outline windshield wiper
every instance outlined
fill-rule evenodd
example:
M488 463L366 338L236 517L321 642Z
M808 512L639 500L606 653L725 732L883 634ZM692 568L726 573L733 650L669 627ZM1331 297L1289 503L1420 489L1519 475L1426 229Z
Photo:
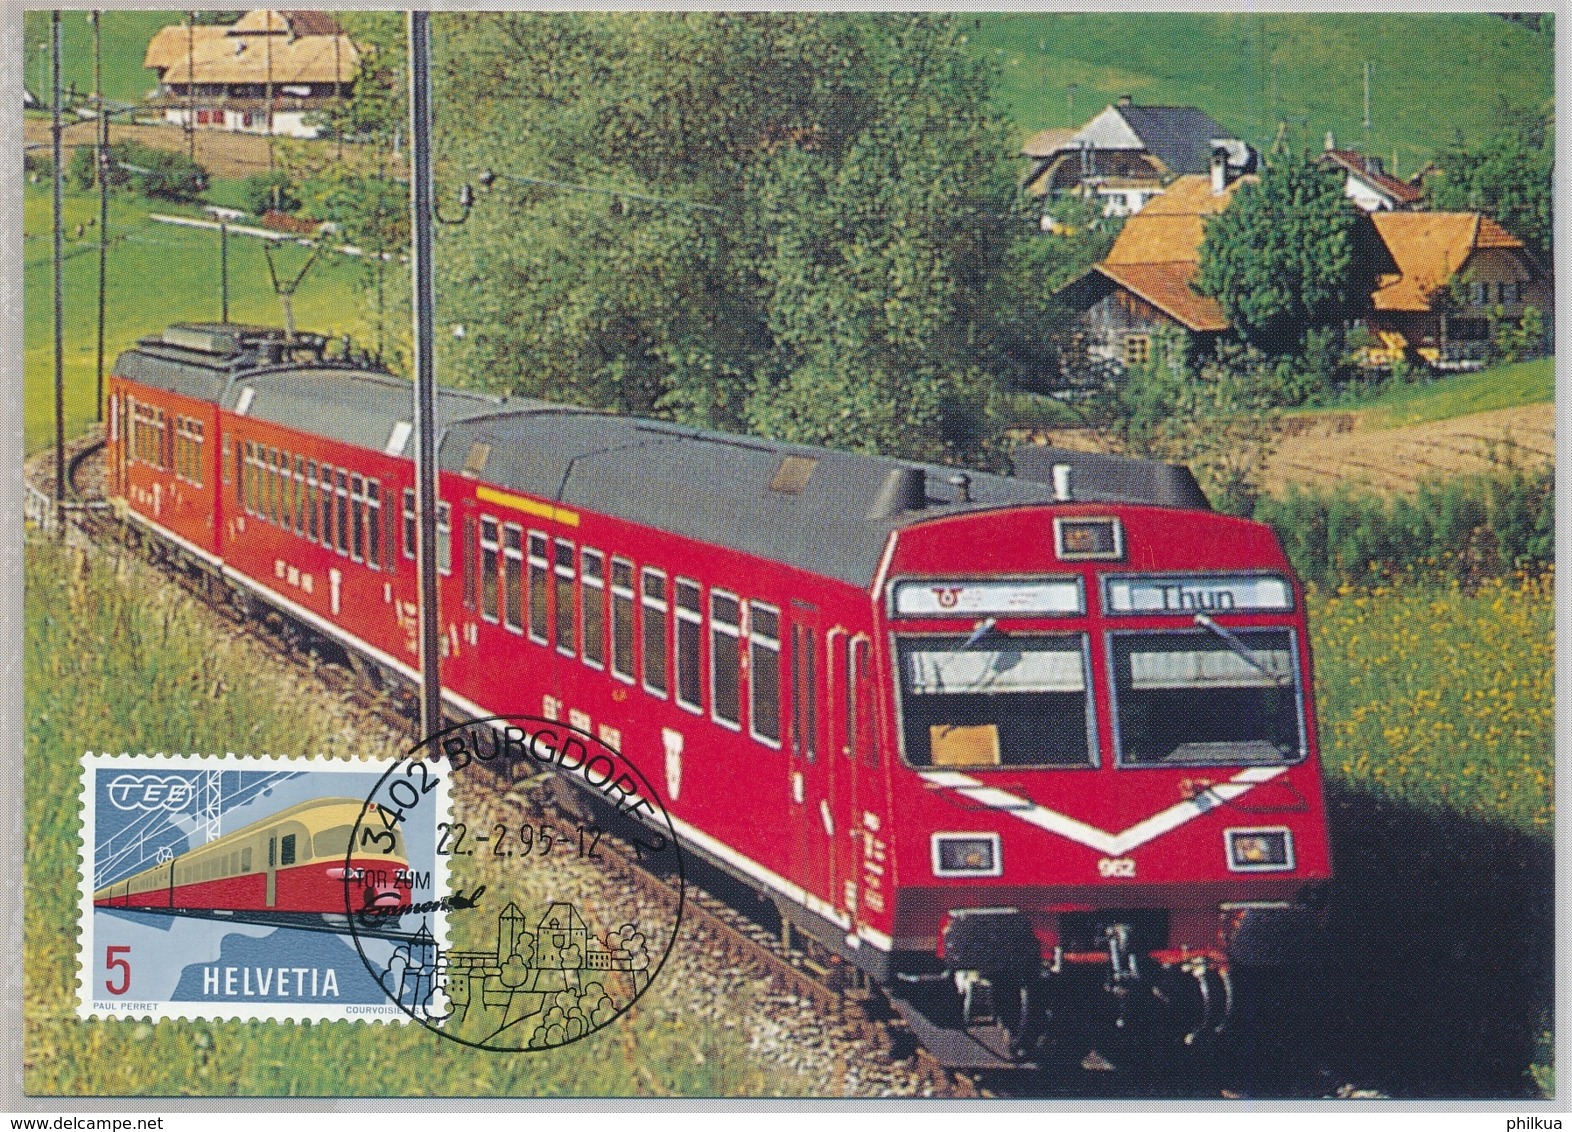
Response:
M1197 612L1194 616L1194 622L1199 626L1215 634L1237 655L1252 667L1268 677L1279 687L1291 683L1291 675L1274 671L1258 659L1258 655L1233 633L1220 625L1204 612Z
M961 647L963 651L970 649L976 645L995 629L997 623L996 618L990 617L978 622L970 635Z

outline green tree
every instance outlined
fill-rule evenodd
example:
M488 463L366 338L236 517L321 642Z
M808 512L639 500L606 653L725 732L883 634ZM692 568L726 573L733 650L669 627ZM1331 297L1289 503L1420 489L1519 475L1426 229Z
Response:
M1270 355L1301 353L1308 330L1337 324L1362 306L1371 291L1373 259L1362 245L1375 238L1370 223L1344 196L1341 174L1284 156L1268 166L1258 182L1240 185L1229 208L1206 221L1196 288L1219 301L1236 331L1252 345Z
M988 74L967 55L948 17L779 13L488 13L446 17L438 25L440 105L464 107L438 124L439 165L471 179L483 167L501 173L463 228L444 233L442 318L464 326L464 338L447 342L452 372L487 387L844 447L959 460L983 460L986 395L993 384L1029 363L1030 334L1003 270L1015 241L1036 235L1018 214L1006 134L990 115Z
M1497 110L1497 128L1479 146L1466 146L1460 138L1434 155L1438 173L1426 182L1434 208L1485 212L1527 243L1533 252L1549 262L1553 240L1554 130L1549 118L1503 108Z

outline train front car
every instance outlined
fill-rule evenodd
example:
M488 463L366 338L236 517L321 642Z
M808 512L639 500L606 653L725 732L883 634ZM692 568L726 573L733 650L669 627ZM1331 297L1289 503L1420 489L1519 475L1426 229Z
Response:
M1076 479L1090 480L1086 460L1049 469L1062 503L971 511L900 530L879 596L892 726L886 740L901 757L891 777L892 846L898 893L893 929L899 1003L923 1041L953 1064L991 1065L1063 1054L1095 1057L1210 1043L1230 1019L1242 967L1294 973L1309 961L1317 932L1312 907L1330 872L1311 698L1311 664L1300 589L1274 535L1263 525L1212 513L1182 471L1190 490L1155 494L1170 506L1077 502ZM1121 468L1092 459L1091 473Z

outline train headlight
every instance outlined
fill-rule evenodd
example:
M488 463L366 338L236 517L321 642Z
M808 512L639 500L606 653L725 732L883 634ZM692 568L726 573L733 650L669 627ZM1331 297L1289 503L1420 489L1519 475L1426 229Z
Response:
M932 836L932 860L934 875L941 877L960 876L997 876L1002 874L1002 861L998 834L951 834L941 833Z
M1285 828L1263 829L1230 829L1225 831L1228 865L1232 871L1291 871L1295 866L1291 831Z

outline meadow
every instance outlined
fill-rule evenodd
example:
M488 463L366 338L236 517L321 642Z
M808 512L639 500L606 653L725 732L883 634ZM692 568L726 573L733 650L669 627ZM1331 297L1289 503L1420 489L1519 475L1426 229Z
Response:
M1555 364L1552 356L1523 362L1495 366L1473 372L1405 383L1389 383L1370 395L1348 403L1347 407L1361 412L1359 427L1363 430L1390 429L1522 405L1553 401L1555 394Z
M974 17L968 34L979 56L993 61L1000 70L999 104L1025 137L1046 127L1078 126L1124 94L1145 105L1195 105L1242 138L1266 150L1285 121L1293 148L1321 149L1325 131L1333 130L1338 143L1388 158L1395 154L1398 173L1410 175L1456 132L1473 144L1488 136L1499 104L1548 111L1553 104L1553 44L1549 36L1486 14L1036 13L1023 12ZM1364 65L1372 67L1372 111L1368 139L1363 128Z
M190 214L196 211L122 192L111 193L106 281L105 365L107 373L119 352L176 320L217 321L222 313L219 231L152 222L150 214ZM67 437L75 436L95 419L97 287L98 283L97 194L70 192L64 198L65 255L63 273L65 351L63 358ZM47 184L27 185L24 197L24 444L29 454L53 442L53 340L51 202ZM351 334L363 346L375 340L363 259L324 253L305 277L293 299L299 327L333 335ZM231 234L229 242L230 318L235 321L283 325L282 309L272 287L261 239ZM310 253L287 241L274 253L281 278L294 278ZM408 318L395 311L388 316L389 324L402 330ZM393 263L387 270L395 283L408 269Z

